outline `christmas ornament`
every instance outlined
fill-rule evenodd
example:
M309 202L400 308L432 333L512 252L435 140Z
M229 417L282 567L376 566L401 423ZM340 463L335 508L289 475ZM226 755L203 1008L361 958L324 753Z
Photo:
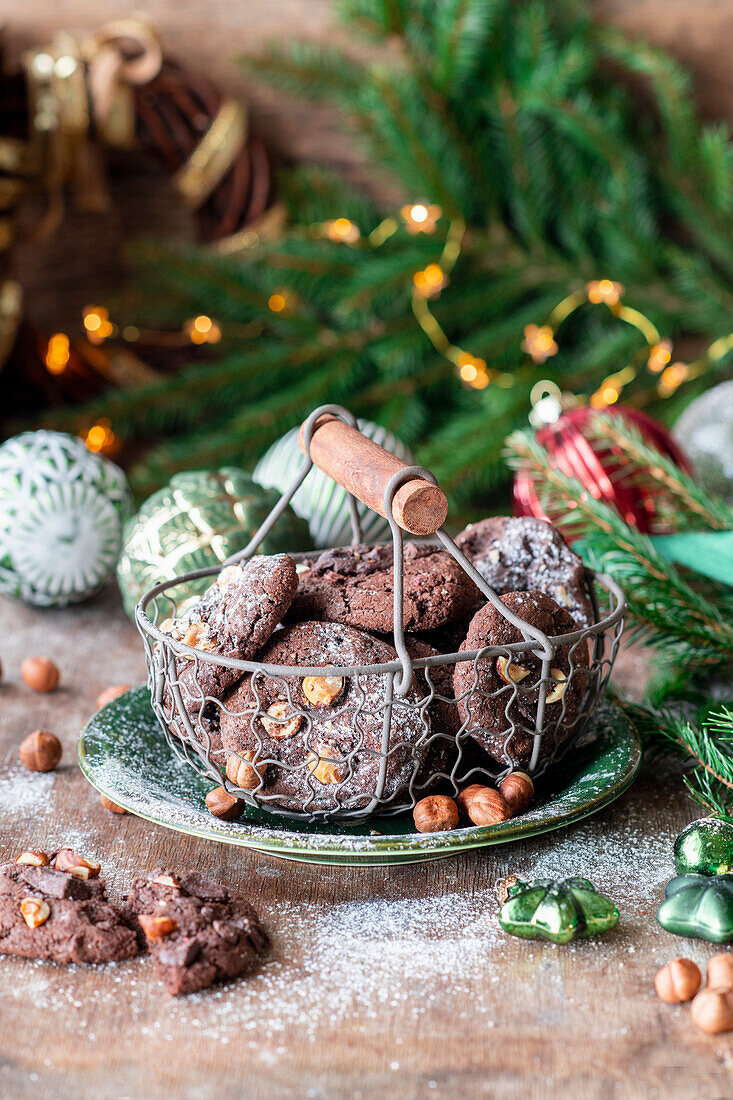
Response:
M234 467L213 471L190 471L175 475L167 486L155 493L145 501L137 514L124 528L124 546L117 568L117 576L126 611L131 617L142 594L161 580L170 579L189 571L220 563L245 547L279 499L279 494L256 483L249 474ZM311 542L306 523L287 508L258 549L267 554L311 549ZM202 591L210 584L210 577L189 585L192 594Z
M597 892L589 880L581 878L569 878L562 880L542 879L531 882L517 881L508 887L507 898L500 911L499 922L506 932L527 939L545 939L557 944L564 944L575 938L583 938L607 931L617 923L619 915L617 907L607 898Z
M676 839L674 845L674 859L675 869L678 875L693 873L708 875L728 874L733 872L733 825L718 818L710 817L692 822Z
M657 921L664 929L677 935L693 938L700 938L717 943L727 942L733 938L733 874L682 874L670 881L665 888L665 899L657 913Z
M651 531L656 513L653 494L632 480L623 476L624 456L608 443L591 442L586 433L597 412L592 407L577 407L564 412L552 423L544 423L538 429L536 439L548 452L557 468L565 475L580 480L592 496L615 508L627 523L643 532ZM603 411L608 414L622 417L640 432L645 441L673 460L683 469L689 472L690 468L686 457L663 426L640 410L613 405ZM521 468L515 475L513 495L515 514L531 516L551 521L561 517L545 515L530 477Z
M696 477L707 492L721 497L733 506L733 380L728 380L715 386L698 397L689 405L676 422L673 433L675 439L684 449L693 465Z
M86 598L102 586L114 570L121 546L122 526L132 507L126 478L120 469L106 458L90 452L81 440L63 433L38 431L21 434L0 446L0 592L40 606L63 606Z
M316 548L348 545L352 538L347 491L314 466L291 501L294 511L308 521L311 535ZM281 493L290 487L303 461L303 455L298 444L298 429L293 429L273 444L255 468L253 478L263 486L275 488ZM410 465L414 459L408 448L398 439L381 426L370 421L359 419L358 426L362 433ZM362 526L362 540L368 543L381 541L391 536L388 522L358 501L357 508Z

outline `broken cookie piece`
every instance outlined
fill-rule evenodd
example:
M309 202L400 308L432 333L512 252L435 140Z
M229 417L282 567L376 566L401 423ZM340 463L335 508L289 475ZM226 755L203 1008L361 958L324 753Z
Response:
M99 867L96 861L80 856L67 847L52 855L39 851L22 852L15 861L0 865L0 953L67 963L103 963L130 958L138 953L137 936L124 917L106 898L104 882L98 877Z
M168 993L174 995L194 992L208 987L218 981L231 979L243 973L269 945L269 940L261 926L256 912L244 899L233 894L224 886L193 872L181 875L162 870L133 882L128 901L129 910L136 916L143 931L158 974Z

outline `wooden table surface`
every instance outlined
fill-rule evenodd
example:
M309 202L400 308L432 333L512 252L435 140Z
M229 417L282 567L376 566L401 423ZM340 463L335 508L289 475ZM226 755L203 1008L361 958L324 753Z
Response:
M252 898L273 938L273 953L259 969L241 981L187 998L168 998L146 958L101 968L70 967L0 956L0 1096L13 1100L104 1098L229 1100L236 1097L297 1098L505 1098L730 1097L733 1092L733 1037L706 1037L691 1025L688 1008L662 1005L652 991L657 968L680 952L703 964L714 948L666 934L653 917L671 870L671 843L679 828L695 816L678 779L645 773L621 800L589 821L537 839L424 865L357 869L296 865L166 831L133 817L108 815L75 765L75 740L102 687L143 679L143 663L137 635L111 591L90 604L66 611L38 611L0 600L0 857L14 857L21 849L71 843L76 850L100 859L114 899L121 899L134 875L164 863L220 876ZM589 876L619 904L622 920L607 936L562 948L508 938L496 924L495 881L510 872ZM54 730L64 741L63 764L51 775L26 773L18 763L17 744L34 728ZM32 695L19 678L21 659L39 653L52 657L62 669L62 687L50 696Z

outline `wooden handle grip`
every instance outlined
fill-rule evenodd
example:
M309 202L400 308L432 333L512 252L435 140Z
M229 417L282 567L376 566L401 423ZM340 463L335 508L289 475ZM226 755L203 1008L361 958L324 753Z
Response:
M390 478L399 471L407 468L407 464L365 436L357 429L329 414L325 414L317 421L312 438L310 452L314 464L374 511L386 518L384 507L384 492ZM440 489L423 479L414 478L399 487L393 499L393 516L400 527L410 533L423 536L434 533L445 521L448 510L448 501ZM299 434L299 445L305 455L304 428L302 424Z

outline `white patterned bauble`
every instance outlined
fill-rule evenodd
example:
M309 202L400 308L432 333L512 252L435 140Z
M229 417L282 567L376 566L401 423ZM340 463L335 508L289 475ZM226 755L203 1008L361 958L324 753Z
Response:
M314 545L318 548L348 545L352 538L347 491L314 466L293 498L291 505L295 513L307 520ZM283 492L290 487L303 461L303 455L298 444L298 429L293 429L272 445L255 468L254 479L263 486ZM397 438L381 426L367 420L359 419L358 426L362 433L410 465L414 461L409 449ZM369 543L383 541L391 536L388 522L361 503L357 502L362 528L363 541Z
M99 589L113 573L120 552L123 523L131 512L132 499L124 473L106 457L91 453L80 439L63 433L40 430L17 435L0 446L0 592L38 606L62 606L85 599Z
M696 479L708 493L722 497L728 504L733 505L733 379L718 384L694 399L678 419L673 430L673 435L693 464Z

